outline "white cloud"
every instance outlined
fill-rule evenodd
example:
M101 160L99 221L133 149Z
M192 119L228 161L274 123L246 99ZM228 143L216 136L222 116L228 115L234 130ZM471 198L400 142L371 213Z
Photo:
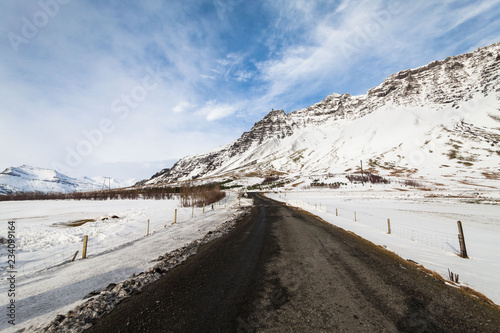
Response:
M254 73L249 71L242 70L238 70L234 73L234 77L236 81L241 82L245 82L253 78L254 77Z
M179 103L171 110L176 113L180 113L186 111L190 106L191 108L191 104L188 102L186 102L184 101Z
M237 110L237 106L235 105L219 103L215 100L209 100L205 105L198 113L199 114L204 116L207 121L212 121L217 120L233 115Z
M335 11L335 14L338 14L344 11L348 6L351 0L342 0L342 1L339 5Z

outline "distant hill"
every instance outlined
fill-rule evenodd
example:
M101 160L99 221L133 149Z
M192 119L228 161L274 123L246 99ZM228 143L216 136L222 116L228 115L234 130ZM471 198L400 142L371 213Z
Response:
M79 178L73 178L60 173L54 170L23 165L19 167L9 167L0 173L0 194L7 194L27 192L60 193L66 193L99 190L108 187L110 183L111 188L117 188L129 186L133 184L134 180L123 182L118 181L114 179L106 180L106 184L104 184L104 177L97 177L91 178L87 177Z

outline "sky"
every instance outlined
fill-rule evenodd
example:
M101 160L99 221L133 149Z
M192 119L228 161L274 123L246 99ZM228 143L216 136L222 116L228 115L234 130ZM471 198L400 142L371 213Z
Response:
M106 176L122 179L146 179L184 156L202 153L235 140L273 109L283 109L287 113L307 107L334 93L364 94L369 89L378 85L390 74L470 51L500 41L500 2L496 0L470 1L462 0L452 1L340 0L336 1L292 0L255 1L233 0L142 0L79 1L73 0L2 0L0 14L0 169L23 164L54 169L70 176Z

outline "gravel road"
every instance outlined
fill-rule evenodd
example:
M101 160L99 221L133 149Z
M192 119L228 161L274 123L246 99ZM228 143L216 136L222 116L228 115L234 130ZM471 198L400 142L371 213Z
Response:
M110 313L98 319L87 332L369 332L500 332L500 310L447 285L442 281L422 271L416 266L356 236L324 222L307 213L288 207L259 195L255 195L256 206L251 216L238 223L237 227L228 234L200 247L198 253L157 281L147 286L139 293L122 302Z

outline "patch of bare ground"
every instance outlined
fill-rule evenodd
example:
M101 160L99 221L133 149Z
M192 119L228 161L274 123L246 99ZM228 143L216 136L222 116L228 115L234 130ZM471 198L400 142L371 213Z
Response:
M482 174L485 178L493 180L500 180L500 172L482 172Z
M474 186L489 188L494 189L498 189L496 188L498 187L492 186L481 184L474 183L468 180L459 180L458 182L465 185Z
M66 222L62 222L54 223L53 226L68 227L78 227L90 222L96 222L96 220L94 219L81 219L83 220L70 221Z
M415 168L411 169L401 167L399 168L395 168L390 171L389 175L395 177L409 177L417 173L418 171L419 170Z
M428 274L434 278L434 279L442 281L453 286L457 288L465 294L472 298L478 299L496 309L500 311L500 306L496 304L490 299L483 294L469 287L461 285L449 279L446 279L436 272L426 268L420 264L410 261L408 261L409 264L414 266L418 269Z

